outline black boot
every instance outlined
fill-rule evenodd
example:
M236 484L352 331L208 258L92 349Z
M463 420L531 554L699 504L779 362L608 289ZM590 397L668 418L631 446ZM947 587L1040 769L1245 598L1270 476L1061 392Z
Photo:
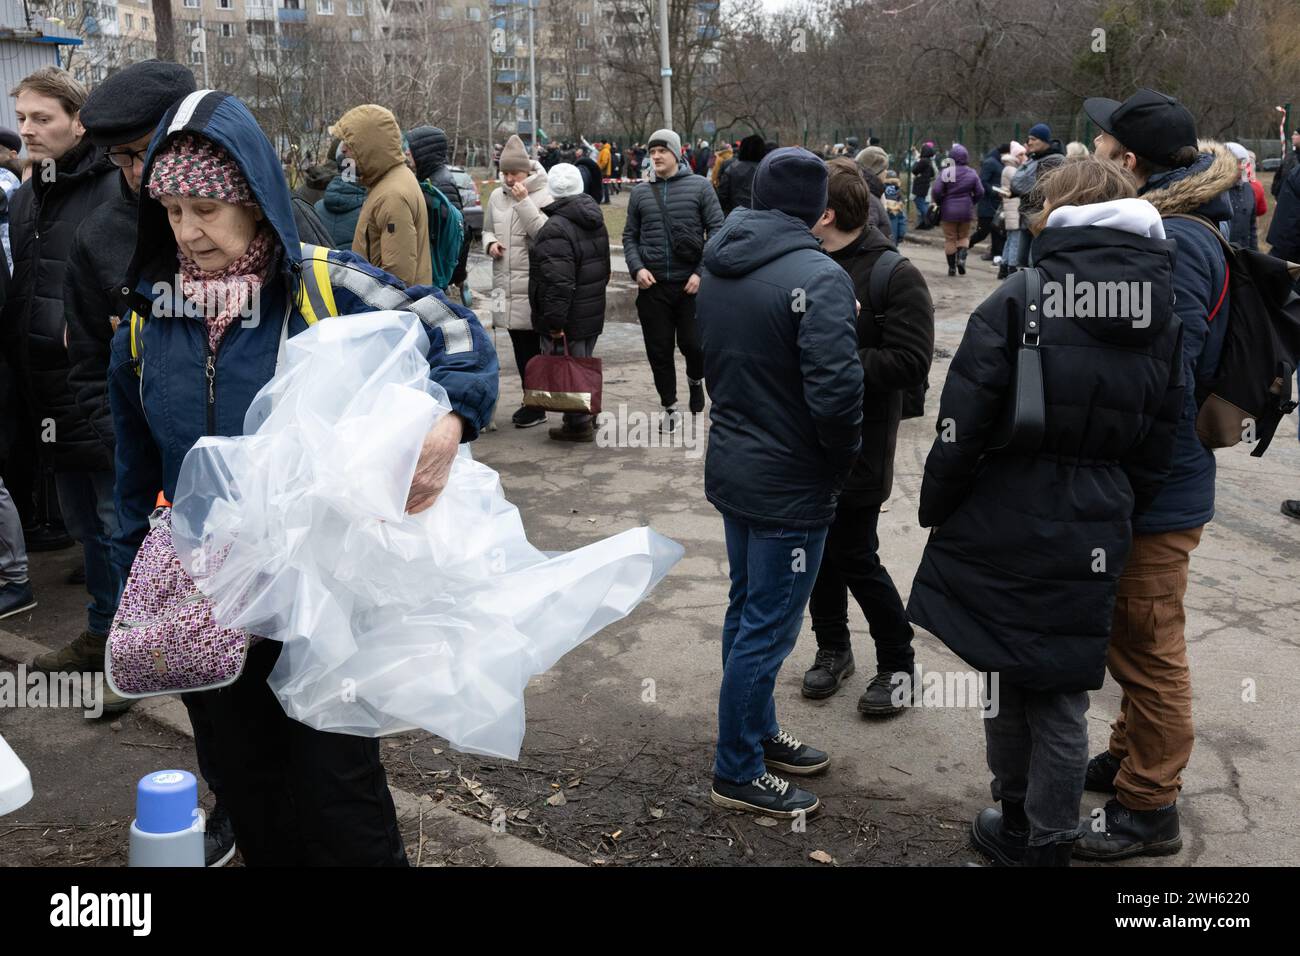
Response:
M1087 766L1085 781L1085 789L1089 791L1107 793L1114 793L1116 788L1114 783L1121 761L1112 755L1107 750L1091 758Z
M964 276L966 272L967 249L962 248L957 251L957 266L958 274Z
M948 264L948 276L956 276L956 253L952 254L947 254L946 256Z
M818 649L813 666L804 675L801 694L808 699L825 699L835 694L847 678L853 675L855 666L851 648L847 645L842 648L827 647Z
M1105 829L1099 833L1092 830L1093 820L1089 817L1081 821L1081 836L1074 846L1074 854L1082 859L1109 861L1125 859L1137 856L1163 856L1179 852L1182 844L1176 803L1160 809L1143 811L1131 810L1112 797L1106 804L1103 813Z
M1008 264L1004 260L1000 265L998 270L997 277L998 280L1005 280L1009 274Z
M1001 812L990 807L982 811L973 822L971 830L971 842L974 847L997 864L1004 866L1015 866L1021 863L1027 847L1028 833L1028 821L1025 814L1023 801L1013 801L1003 800Z
M1020 865L1026 867L1070 866L1074 841L1064 841L1038 846L1026 846Z

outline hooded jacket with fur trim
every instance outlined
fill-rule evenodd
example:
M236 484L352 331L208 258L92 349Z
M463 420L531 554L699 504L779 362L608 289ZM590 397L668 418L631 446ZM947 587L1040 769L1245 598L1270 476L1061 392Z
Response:
M1139 190L1139 196L1153 204L1164 218L1165 235L1177 244L1173 273L1174 309L1183 329L1184 378L1187 384L1170 473L1158 496L1134 516L1134 526L1138 533L1156 533L1197 528L1211 520L1214 514L1216 464L1213 451L1202 445L1195 428L1197 411L1196 386L1216 371L1231 310L1224 288L1228 277L1225 258L1219 243L1202 224L1168 216L1185 213L1202 217L1227 236L1232 211L1227 192L1240 177L1237 158L1220 142L1204 140L1199 143L1201 154L1191 166L1156 174Z

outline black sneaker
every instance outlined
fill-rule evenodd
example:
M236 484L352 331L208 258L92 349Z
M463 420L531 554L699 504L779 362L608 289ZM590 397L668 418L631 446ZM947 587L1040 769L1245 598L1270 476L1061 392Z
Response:
M689 389L689 409L692 413L697 414L703 412L705 405L705 393L703 381L699 381L688 379Z
M833 648L819 648L816 654L813 666L804 674L801 694L808 699L824 699L836 694L846 679L854 674L855 666L851 648L847 647L841 649Z
M803 776L816 774L826 769L830 761L828 754L803 743L782 729L775 737L763 741L764 761L768 768L781 770L791 774Z
M69 585L84 585L86 581L84 562L75 566L69 571L65 578L65 583Z
M33 609L38 605L29 582L24 582L20 584L12 583L0 586L0 620Z
M858 701L857 708L858 712L867 716L893 716L901 713L909 707L918 690L914 685L914 676L905 672L895 672L883 671L877 673L872 679Z
M1281 513L1293 519L1300 520L1300 500L1285 500L1281 506Z
M512 423L518 428L528 428L543 424L547 418L545 410L527 406L521 406L512 417Z
M24 539L27 551L32 553L62 550L73 546L74 542L64 529L47 523L23 529Z
M983 809L971 825L971 842L973 847L1000 866L1020 866L1027 846L1028 836L1028 821L1025 815L1023 802L1014 802L1003 800L1002 811L992 808Z
M820 801L816 796L769 772L765 772L762 776L748 783L737 784L714 777L710 800L717 806L780 818L794 818L802 815L811 816L820 809Z
M1091 758L1088 764L1085 779L1085 790L1104 793L1114 793L1116 789L1114 781L1122 761L1105 751Z
M1093 818L1084 818L1080 825L1081 837L1074 843L1073 855L1082 859L1106 861L1120 860L1138 856L1157 856L1170 855L1180 851L1182 844L1176 803L1156 810L1136 811L1124 806L1114 797L1104 805L1105 831L1093 832Z
M221 804L217 803L207 818L204 839L206 867L222 867L233 857L236 847L234 830L228 814Z

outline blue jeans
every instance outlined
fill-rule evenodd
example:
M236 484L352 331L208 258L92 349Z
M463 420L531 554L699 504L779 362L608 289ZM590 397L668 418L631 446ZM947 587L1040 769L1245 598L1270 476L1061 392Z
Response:
M1021 240L1021 229L1007 230L1007 236L1003 251L1003 262L1009 269L1021 266L1019 260Z
M900 246L907 231L907 218L905 213L901 212L889 215L892 227L892 237L895 244Z
M55 474L55 483L61 511L68 534L83 545L86 583L91 600L87 606L87 629L97 635L107 635L115 613L122 584L111 557L110 546L111 538L117 531L117 521L114 503L114 472L104 472L64 472Z
M746 784L765 773L762 742L779 732L773 696L776 677L782 663L794 647L803 619L804 611L818 573L828 529L786 530L757 526L724 515L731 585L722 638L723 669L719 705L719 733L715 766L715 776L727 781Z
M925 197L914 197L917 210L917 228L924 227L926 214L930 206L930 200Z

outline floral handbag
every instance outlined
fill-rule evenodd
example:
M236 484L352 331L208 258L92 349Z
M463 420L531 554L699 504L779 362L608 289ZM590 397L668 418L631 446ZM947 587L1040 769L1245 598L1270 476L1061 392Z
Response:
M135 558L113 622L105 652L105 674L112 692L128 698L212 690L232 684L241 675L249 648L259 639L240 629L224 628L215 621L212 602L204 595L183 568L172 541L171 508L161 507L151 516L151 528Z

